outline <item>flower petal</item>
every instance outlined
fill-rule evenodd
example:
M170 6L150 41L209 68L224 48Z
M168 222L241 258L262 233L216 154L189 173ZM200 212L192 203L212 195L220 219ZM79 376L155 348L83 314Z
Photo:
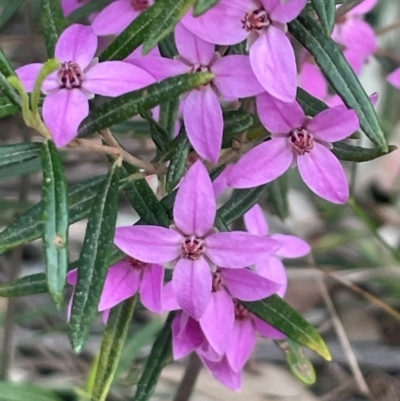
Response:
M64 15L65 16L67 16L80 7L84 5L83 4L87 2L89 0L61 0L61 4Z
M319 69L315 63L305 62L301 68L301 74L299 80L299 86L315 97L322 100L327 96L328 92L328 85L326 80L320 69Z
M216 5L200 17L194 17L191 8L181 21L186 28L199 37L208 42L221 45L230 45L242 42L248 36L248 32L243 29L241 20L244 18L246 11L250 11L245 3L241 0L241 4L236 0L222 0Z
M151 226L128 226L116 228L114 241L115 245L128 255L143 262L152 263L164 263L172 261L179 257L181 250L182 237L177 231L163 227Z
M234 98L244 98L256 95L264 91L264 90L251 69L249 57L244 55L229 55L219 58L213 65L211 70L215 75L213 83L224 97L229 99Z
M162 290L162 310L169 311L176 310L180 310L181 308L176 299L175 295L174 295L172 286L172 282L171 281L166 284L165 285Z
M228 185L234 188L249 188L265 184L274 180L287 171L291 165L294 157L292 148L289 142L286 138L275 138L257 146L245 154L234 166L231 171L228 181Z
M211 297L212 281L212 277L209 265L203 257L198 260L194 261L186 259L180 259L177 263L175 267L172 280L173 290L176 298L183 310L197 320L203 315L207 307Z
M390 74L389 74L387 78L388 82L392 84L394 86L398 88L400 88L400 68L399 68L395 70Z
M83 71L87 67L94 58L97 48L98 42L96 34L93 31L91 27L78 24L73 24L63 31L59 38L55 48L55 58L59 59L62 62L66 62L71 61L77 63Z
M212 44L201 39L190 31L182 24L178 24L176 27L174 32L175 36L175 40L178 51L181 56L192 64L200 64L204 66L208 66L215 53L215 46Z
M134 65L120 61L108 61L94 65L86 74L82 86L89 92L105 96L115 97L135 90L140 89L156 82L154 77L144 70Z
M185 357L197 348L204 342L205 338L203 333L198 322L192 318L185 312L180 312L173 321L172 326L172 344L174 361Z
M307 0L288 0L284 2L280 0L261 0L266 9L269 13L270 18L274 21L282 23L287 23L291 21L297 17L306 5Z
M66 145L78 135L78 127L83 120L89 113L89 105L86 95L78 89L73 89L69 90L65 89L61 89L56 93L46 96L43 105L42 111L44 122L49 129L53 137L55 143L57 147L62 147Z
M119 35L140 13L134 10L129 0L118 0L120 1L115 1L103 9L95 18L92 23L92 27L97 36Z
M324 146L316 142L311 152L297 158L297 163L300 174L304 181L311 190L321 197L333 203L342 204L348 200L349 194L349 189L347 179L343 168L337 158Z
M227 182L230 174L233 167L233 163L226 166L226 167L218 177L212 181L213 189L214 189L215 197L217 197L228 187L228 183Z
M243 369L245 364L250 357L256 345L256 335L255 328L250 320L239 321L241 320L235 320L234 326L229 339L226 354L227 359L230 365L235 372L239 372Z
M202 361L205 366L213 376L225 386L233 390L238 391L242 388L242 372L235 372L231 367L225 356L221 361L215 362L211 361L199 355Z
M222 142L223 126L223 119L222 110L217 97L210 84L202 88L192 90L188 95L184 102L183 117L188 137L195 151L202 157L215 163L218 161Z
M32 92L34 88L35 82L42 67L43 67L43 63L32 63L34 64L29 64L16 69L15 71L17 75L22 82L27 92Z
M260 83L268 93L282 101L289 103L295 101L297 86L297 75L294 51L290 42L286 35L278 28L271 25L264 33L260 35L250 48L249 56L252 69Z
M304 256L310 252L311 248L309 244L300 238L295 236L279 234L275 234L270 237L281 243L281 247L276 253L276 255L285 258L296 258Z
M305 114L301 107L296 101L291 103L285 103L267 93L264 93L257 96L256 103L257 101L257 110L261 121L266 128L273 134L289 134L292 130L302 126L305 120Z
M271 256L271 257L264 261L260 262L256 264L256 269L260 276L272 281L280 284L280 288L277 290L277 294L282 297L285 295L287 287L287 276L285 268L283 264L280 259L276 258L275 256Z
M258 261L264 259L278 250L280 246L279 242L266 237L253 235L246 232L228 232L218 233L208 236L205 241L205 253L214 264L219 267L234 268L242 268L252 265Z
M162 309L162 292L164 277L164 269L162 265L157 264L153 264L150 266L143 268L143 273L139 291L142 304L151 311L155 313L161 313Z
M184 233L188 235L194 234L199 237L203 237L213 226L216 213L216 201L210 177L205 167L201 161L197 161L189 170L181 182L177 193L173 211L174 221L177 227Z
M244 301L254 301L266 298L277 292L281 285L280 284L265 278L248 269L222 269L221 274L223 281L232 297Z
M257 316L253 315L252 318L255 325L257 331L264 336L275 340L281 340L286 338L286 335L267 323L257 317Z
M212 293L210 301L204 313L199 321L200 325L207 340L211 346L219 355L223 355L227 346L227 340L233 327L235 318L233 300L225 290L221 290Z
M68 272L66 278L66 282L71 285L75 285L77 284L78 274L78 269L76 268Z
M125 300L136 294L139 288L141 277L141 271L133 268L128 262L124 260L110 267L107 274L100 300L98 308L99 311L110 309Z
M317 115L307 123L306 128L313 134L314 138L327 142L335 142L346 138L356 131L360 128L359 120L357 114L354 110L349 110L346 106L343 105L335 107L323 111Z
M374 8L378 1L379 0L364 0L357 6L352 9L348 14L349 15L362 15L367 13L373 9L371 8Z
M360 54L365 56L369 56L376 52L378 47L376 34L370 25L366 23L366 22L356 18L351 18L342 26L341 33L341 43L345 45L349 49L356 51Z
M250 210L244 214L244 221L247 231L252 234L257 235L268 235L268 224L263 211L259 204L255 204Z

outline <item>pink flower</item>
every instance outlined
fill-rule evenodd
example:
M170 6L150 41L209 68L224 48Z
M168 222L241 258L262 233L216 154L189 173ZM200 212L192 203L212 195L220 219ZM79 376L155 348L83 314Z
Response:
M140 293L142 303L146 308L155 313L161 313L161 295L164 277L164 269L161 265L155 264L149 264L130 258L128 258L115 264L109 268L104 285L98 309L100 312L104 312L104 320L107 321L109 312L111 308L131 297L137 293ZM75 269L68 273L67 278L68 284L76 286L78 271Z
M390 74L388 75L387 79L389 83L396 87L400 89L400 68L399 68L395 70Z
M296 94L296 66L294 52L290 42L285 33L287 23L297 17L306 4L308 0L289 0L285 2L278 0L221 0L216 6L202 16L195 19L190 11L181 21L187 29L208 42L223 45L230 45L239 43L248 38L250 62L252 69L263 88L273 96L285 102L293 102Z
M64 16L68 16L69 15L74 11L90 1L91 0L61 0L61 4L64 15Z
M376 4L378 0L364 0L362 3L341 17L337 23L331 37L338 43L345 47L344 54L351 65L358 75L361 71L362 67L368 57L375 53L378 47L376 35L371 26L363 20L363 15L371 10Z
M173 213L176 226L171 228L152 226L134 226L117 228L115 235L115 244L128 255L136 259L150 263L162 264L172 262L175 266L172 281L172 290L179 305L193 317L197 320L203 315L211 299L212 279L211 269L215 271L216 266L231 268L242 268L253 264L267 255L275 252L280 245L277 241L267 238L255 236L244 232L229 232L217 233L213 226L216 215L216 203L210 178L207 171L202 163L198 161L190 169L182 180L176 196Z
M97 36L117 35L127 28L132 21L139 15L149 7L154 4L154 0L117 0L110 4L101 11L92 22L92 27Z
M212 72L215 76L211 83L190 91L185 98L182 105L183 117L188 137L196 152L202 157L213 162L218 162L222 142L223 126L223 119L222 110L218 99L219 95L228 100L248 97L261 93L263 89L251 71L249 57L240 55L233 55L222 57L215 50L215 46L195 36L182 25L178 24L175 30L175 40L180 55L174 60L155 56L138 59L137 53L125 59L144 69L159 80L175 75L192 72Z
M284 173L290 166L297 165L301 176L310 189L323 198L334 203L345 203L349 196L348 184L345 173L340 163L330 150L330 143L342 140L350 135L359 128L359 120L354 110L348 110L344 105L325 110L313 118L306 117L300 105L296 102L288 104L275 99L265 92L257 97L258 114L263 124L272 135L272 139L265 142L249 151L233 168L228 183L233 188L248 188L264 184L272 181Z
M113 97L147 86L155 82L154 78L145 71L137 67L121 61L111 61L99 63L94 58L97 47L97 38L90 27L78 24L74 24L67 28L60 37L55 48L55 57L61 61L61 67L57 72L50 74L44 83L43 90L47 95L44 101L42 110L44 122L52 133L55 142L58 147L66 146L77 134L79 125L89 113L89 106L88 99L93 98L95 94ZM32 91L37 77L42 67L41 63L35 63L18 68L16 72L28 91Z
M281 261L281 258L296 258L304 256L310 252L310 246L303 240L295 236L280 234L274 234L269 237L278 240L282 245L276 252L275 254L270 256L267 260L261 261L256 264L256 269L257 273L266 278L280 284L277 294L282 297L285 295L287 284L287 277L284 265ZM269 230L268 225L263 212L260 206L256 203L249 211L244 214L244 219L245 225L249 233L256 235L262 235L267 236Z

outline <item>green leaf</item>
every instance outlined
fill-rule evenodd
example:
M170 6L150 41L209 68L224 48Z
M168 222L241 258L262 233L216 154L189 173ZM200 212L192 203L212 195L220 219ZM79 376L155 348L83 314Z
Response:
M153 119L151 111L148 110L141 114L142 117L146 119L149 124L151 137L159 152L160 153L164 153L166 150L166 148L172 137L158 122Z
M313 366L309 358L305 355L304 350L297 342L289 338L282 341L276 341L277 345L281 348L285 355L287 363L292 373L302 382L307 385L311 385L315 383L316 379L316 374Z
M67 26L67 22L64 18L62 10L60 0L41 0L41 23L43 30L45 41L47 51L49 58L53 58L56 44L61 34Z
M159 123L161 127L165 129L168 134L170 139L174 137L175 127L178 116L180 101L179 97L175 97L168 101L161 104L160 107L160 112Z
M222 147L227 148L232 147L233 139L239 134L244 132L252 126L254 121L252 114L249 113L243 110L237 110L233 111L228 111L223 113L224 123L223 140Z
M88 118L84 120L79 129L79 134L85 136L124 121L144 111L152 108L159 104L208 82L213 79L213 74L207 73L191 73L169 78L140 90L129 93L115 98L98 107L89 114Z
M148 357L141 377L137 385L137 389L133 401L146 401L150 399L154 391L162 370L171 358L172 356L172 334L171 325L175 316L175 312L170 312L163 328L157 337L155 341L149 356Z
M347 161L362 162L370 161L387 154L392 152L398 148L395 146L389 146L388 152L384 152L378 148L373 148L373 149L350 145L344 142L334 142L332 152L341 160Z
M0 233L0 253L13 248L17 246L34 240L42 236L44 227L42 218L43 202L39 202L16 220L8 227ZM99 188L105 182L105 176L94 177L82 183L79 183L72 186L68 194L69 214L69 220L70 224L80 220L88 215L91 209L95 197Z
M45 273L38 273L35 274L16 279L7 283L0 284L0 297L17 297L22 296L31 295L48 292Z
M385 136L383 132L374 109L368 96L364 90L353 70L338 47L321 29L318 24L309 16L300 16L289 24L289 30L293 35L314 57L326 77L334 89L339 95L348 107L353 109L357 112L361 126L370 140L387 153L388 147Z
M273 295L270 297L259 301L251 302L241 302L246 308L260 318L288 336L290 338L314 351L327 360L332 360L331 355L324 341L316 329L309 323L294 309L284 300L277 295Z
M169 34L157 44L161 55L164 57L172 59L179 54L176 45L173 31Z
M115 40L106 48L100 56L100 61L115 60L123 60L142 44L147 36L151 33L154 28L157 18L162 18L164 11L163 7L158 3L163 3L159 1L158 2L139 15L121 34L117 36Z
M194 16L199 16L203 14L211 8L218 4L220 0L197 0L195 4L194 10L193 13Z
M143 224L152 225L157 225L167 227L171 224L171 220L164 205L159 201L145 179L140 179L129 181L128 177L128 181L124 187L124 191L133 208L134 208L142 220ZM124 162L122 166L122 169L124 177L134 174L138 171L135 167Z
M254 188L246 189L238 189L234 190L230 199L217 211L217 215L228 225L240 217L256 204L259 199L263 194L267 187L266 185L262 185Z
M179 141L170 162L167 173L166 180L166 188L167 192L171 192L179 183L185 172L186 164L191 144L183 130L181 134L182 140Z
M312 5L317 15L321 25L325 31L328 36L331 36L335 23L336 5L334 0L311 0Z
M174 28L179 21L186 13L193 4L194 4L195 0L158 0L154 6L162 10L152 22L152 30L148 32L148 33L143 44L143 51L146 55L150 50L156 46L158 42L167 36Z
M1 168L0 169L0 179L18 176L31 174L37 171L41 170L40 158L36 158L29 160Z
M2 5L1 4L2 11L0 14L0 29L4 26L13 15L18 11L20 7L24 4L25 0L3 0Z
M5 381L0 381L0 401L21 401L25 400L34 401L63 401L58 395L51 391L41 387L32 384L26 383L16 383Z
M313 96L298 86L297 91L296 99L301 106L305 114L312 117L329 108L324 102Z
M6 97L0 97L0 118L8 117L8 116L16 114L20 109L19 107L14 104Z
M39 157L40 155L41 143L30 142L32 143L19 143L2 146L0 148L0 169L31 160Z
M55 144L51 140L47 140L43 144L41 153L43 173L43 185L42 189L43 207L43 220L44 224L43 239L45 247L47 284L50 294L59 307L63 301L63 291L65 286L68 263L68 229L69 225L68 216L68 201L67 184L61 159Z
M98 191L89 216L84 242L82 246L80 257L80 264L78 268L78 280L75 291L74 298L69 326L69 334L73 347L76 352L80 352L88 337L91 324L95 317L106 275L110 262L110 258L113 247L113 240L118 208L119 186L119 177L120 169L118 160L109 172L105 181Z
M112 0L97 0L87 3L83 4L83 5L72 12L68 17L69 20L74 22L78 22L93 14L102 10L108 5L110 4Z
M136 297L133 297L112 308L107 322L107 326L103 336L100 353L97 365L93 389L91 401L105 401L108 394L118 366L124 347L127 335L131 322L136 302Z
M7 80L8 77L15 75L15 73L12 67L10 62L4 53L2 49L0 49L0 89L9 100L16 106L20 109L20 99L18 94L15 90Z
M272 182L268 184L268 198L272 204L274 208L276 213L279 217L279 218L283 220L287 218L289 214L289 208L287 196L288 194L288 178L286 173Z

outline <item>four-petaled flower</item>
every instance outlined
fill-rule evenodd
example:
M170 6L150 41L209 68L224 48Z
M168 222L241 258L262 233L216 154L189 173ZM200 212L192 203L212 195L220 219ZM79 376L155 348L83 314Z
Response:
M325 110L313 118L307 117L299 104L295 102L288 104L275 99L266 92L257 97L257 103L258 113L262 123L272 135L271 139L254 148L244 155L232 169L227 183L234 188L249 188L271 182L288 170L290 166L297 165L300 175L311 190L323 198L334 203L345 203L349 196L349 189L345 173L340 163L330 150L331 142L335 142L348 137L359 128L359 121L356 113L343 106L339 106Z
M296 94L296 67L294 51L290 42L285 33L286 29L286 24L297 17L306 4L308 0L290 0L283 2L279 0L221 0L217 5L200 17L194 17L191 11L181 20L185 27L201 38L211 43L222 45L230 45L239 43L248 38L250 62L252 69L263 88L273 96L285 102L293 102Z
M140 226L120 227L116 229L115 238L115 245L128 255L136 259L150 263L158 263L162 264L172 262L175 266L172 281L172 290L179 305L194 318L198 320L204 313L211 299L212 281L212 273L217 267L236 268L242 268L252 265L258 261L276 252L280 245L277 241L265 237L255 236L245 232L216 232L213 226L216 215L216 203L210 178L204 165L199 160L189 170L180 184L175 200L173 213L175 226L170 228L154 226Z
M61 35L56 45L55 56L61 63L59 70L49 75L44 82L42 90L47 95L43 103L43 119L53 136L54 141L58 147L66 146L78 133L78 127L89 112L89 105L88 100L93 98L95 94L100 95L114 97L145 87L155 82L154 78L147 72L138 67L122 61L109 61L100 63L94 58L97 48L98 38L90 27L78 24L74 24L67 28ZM28 92L32 91L37 77L43 65L39 63L33 63L19 68L15 71L24 84Z

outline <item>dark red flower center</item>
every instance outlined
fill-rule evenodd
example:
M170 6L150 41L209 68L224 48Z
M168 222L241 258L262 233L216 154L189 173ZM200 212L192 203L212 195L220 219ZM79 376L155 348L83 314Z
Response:
M182 244L182 257L185 259L193 260L197 260L201 258L203 256L204 252L204 240L201 238L194 236L196 235L192 235L185 238Z
M129 264L133 269L138 270L142 270L146 267L149 266L149 263L143 262L134 258L130 257L129 257L126 259Z
M241 20L244 29L249 32L259 32L270 26L271 22L265 9L263 8L259 8L245 14L245 18Z
M60 81L60 87L68 89L77 88L81 87L83 79L83 73L79 65L71 60L67 62L63 62L57 74L58 78Z
M249 319L250 317L250 312L241 304L236 300L234 300L234 307L235 315L235 319L243 321Z
M314 141L313 136L307 129L303 128L299 128L292 131L290 135L291 145L292 143L293 148L298 155L303 155L310 152L314 146Z
M144 11L150 6L149 1L150 0L131 0L131 4L133 8L135 11L140 12Z

